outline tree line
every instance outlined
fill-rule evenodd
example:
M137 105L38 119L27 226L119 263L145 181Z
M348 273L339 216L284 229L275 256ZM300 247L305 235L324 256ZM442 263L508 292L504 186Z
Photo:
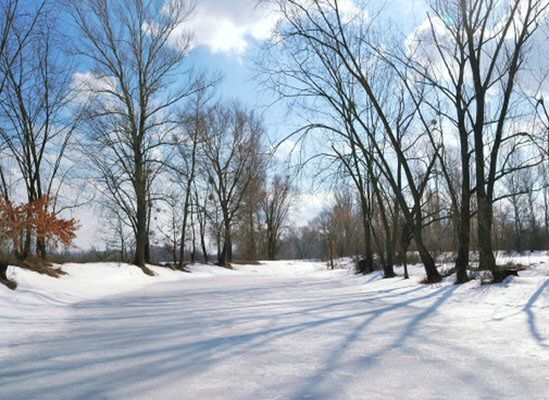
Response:
M61 217L83 205L98 207L107 247L121 260L132 262L145 271L160 246L178 269L199 258L227 266L236 258L251 260L276 257L331 258L360 254L359 271L366 274L379 267L387 278L395 275L394 265L407 264L409 251L414 249L425 269L427 283L442 279L435 260L440 252L453 252L457 282L466 282L474 253L479 269L498 273L495 256L497 249L534 250L549 246L549 212L547 165L549 119L543 95L547 80L542 47L548 37L547 0L425 0L429 7L425 21L404 36L383 3L361 0L259 0L278 20L273 36L262 45L256 63L261 85L290 106L301 127L286 138L300 141L305 157L297 165L304 169L312 163L325 188L335 193L335 201L305 227L290 227L289 215L296 198L295 183L278 165L268 140L262 113L215 93L221 78L211 71L197 70L188 60L194 46L193 33L186 29L196 4L190 0L44 0L33 2L6 0L2 5L0 39L0 177L2 204L39 202L69 230L77 227ZM51 252L53 241L23 223L17 237L2 235L2 252L23 259Z
M211 71L198 71L187 61L193 45L192 32L185 31L185 23L192 17L195 3L187 0L115 1L106 0L26 2L11 0L2 4L2 34L0 45L0 153L2 157L0 164L2 211L1 241L3 258L24 261L38 254L44 261L60 237L66 246L75 239L76 221L60 218L83 205L99 208L109 247L116 249L119 259L132 262L150 275L151 249L161 247L173 255L173 264L180 268L197 257L200 249L204 259L209 262L211 246L217 250L217 263L227 266L232 262L235 242L241 258L275 258L294 193L289 176L277 172L271 149L266 146L266 131L261 114L235 101L224 99L215 93L220 78ZM28 224L20 224L10 211L19 201L23 210L38 204L67 229L63 232L52 231L43 236ZM23 211L22 218L30 220L31 214Z
M265 45L258 66L266 75L265 82L283 99L290 99L307 117L297 134L301 139L313 135L327 145L320 151L327 171L339 170L339 175L347 176L357 197L363 240L363 273L373 270L375 248L387 278L394 275L395 254L405 255L410 244L418 252L429 283L442 279L435 264L434 247L428 243L427 233L450 222L451 244L445 248L456 252L455 267L458 284L467 281L470 264L472 236L478 253L478 268L498 274L495 256L495 228L505 224L505 218L513 220L517 250L524 250L525 222L529 221L530 247L546 246L547 238L535 224L541 198L543 214L547 215L545 182L533 179L545 176L547 165L547 115L543 95L547 66L539 61L548 32L547 19L548 2L544 0L469 0L427 1L429 8L425 21L409 35L399 35L399 25L391 22L384 4L366 1L310 0L266 1L280 17L273 40ZM501 211L501 204L506 201L511 210Z

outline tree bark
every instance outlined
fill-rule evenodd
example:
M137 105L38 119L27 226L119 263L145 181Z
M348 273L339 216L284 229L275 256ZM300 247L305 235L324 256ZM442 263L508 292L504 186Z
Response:
M0 263L0 278L3 279L7 280L7 269L8 265L4 263Z
M136 202L137 206L136 215L136 247L135 251L134 264L142 268L145 267L146 253L146 249L148 240L147 235L147 204L145 192L141 188L137 188L136 193L137 200Z
M469 264L470 236L470 220L471 216L470 205L471 198L470 183L470 158L468 144L468 133L464 127L462 113L460 113L460 146L462 173L461 198L461 203L459 213L458 240L458 247L457 256L455 264L456 272L456 283L460 284L468 281L467 268Z
M206 247L205 236L205 230L203 225L200 225L200 237L201 247L203 254L204 260L207 264L209 261L209 259Z
M436 267L435 261L427 249L424 243L422 235L422 229L420 224L419 228L417 225L413 227L412 234L414 241L420 257L424 266L426 273L426 283L436 283L441 281L441 277ZM421 220L421 216L417 218Z
M470 222L469 201L466 205L462 203L461 207L458 231L458 247L457 256L455 264L456 272L456 283L464 283L469 280L467 273L467 269L469 262L470 231Z
M227 221L224 226L224 240L223 249L221 253L218 261L219 265L227 267L232 261L232 239L230 225Z
M364 259L365 261L364 265L365 269L359 272L363 274L371 273L374 268L374 263L372 249L371 227L368 212L368 206L367 202L362 193L360 194L361 200L361 212L363 229L364 233L365 249Z
M41 258L42 260L46 260L47 254L46 245L44 239L40 238L36 238L36 248L37 256Z
M490 201L486 198L477 196L478 206L478 235L479 257L479 268L482 270L495 271L496 265L491 239L492 227L492 206Z

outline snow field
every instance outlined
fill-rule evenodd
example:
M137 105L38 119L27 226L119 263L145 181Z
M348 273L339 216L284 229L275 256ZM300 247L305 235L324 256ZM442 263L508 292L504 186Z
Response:
M69 275L58 280L15 269L19 291L0 290L0 334L9 341L0 343L0 369L1 399L269 399L382 399L393 398L420 399L545 399L549 389L549 380L546 371L549 364L549 257L544 254L532 256L534 267L500 284L480 286L478 280L456 287L449 278L437 285L418 285L422 272L420 265L410 267L412 279L381 279L380 273L357 277L347 268L329 271L324 263L286 261L266 262L262 265L235 265L233 271L205 265L192 265L190 274L153 267L157 277L148 277L135 267L115 264L64 265Z

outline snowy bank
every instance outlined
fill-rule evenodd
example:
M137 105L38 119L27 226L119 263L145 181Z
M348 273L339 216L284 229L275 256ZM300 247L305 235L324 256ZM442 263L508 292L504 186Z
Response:
M393 398L430 399L510 398L545 399L549 384L544 372L549 362L549 266L547 256L540 256L531 268L496 285L480 285L477 280L457 287L450 277L435 285L418 284L423 272L421 265L410 266L411 279L396 278L384 279L379 271L366 276L354 275L350 269L328 270L325 263L286 261L268 262L257 265L234 265L234 270L205 265L192 265L190 274L154 267L155 277L146 276L134 266L111 264L73 264L62 267L70 274L57 279L11 268L19 284L18 292L0 288L0 381L3 397L13 400L122 398L126 399L167 398L250 400L261 399L382 399ZM402 267L395 270L402 276Z
M147 286L157 283L189 279L204 278L227 275L250 274L301 275L326 270L325 264L295 261L286 262L266 262L260 265L235 265L233 270L202 264L190 265L191 274L155 266L149 266L155 273L154 277L147 276L135 266L122 263L103 263L65 264L61 267L67 274L57 278L51 277L13 266L8 267L8 277L17 282L17 290L13 291L0 284L0 337L7 338L8 343L14 343L34 334L43 334L60 328L69 309L68 306L81 302L97 299L137 290L146 290Z
M305 281L312 279L332 279L335 285L359 285L363 288L365 301L374 292L399 289L403 291L415 288L419 290L413 292L416 297L439 288L452 285L454 277L446 278L441 284L430 286L418 284L424 272L421 265L409 265L410 280L402 280L403 271L401 267L394 268L399 277L384 280L379 271L367 276L354 275L352 262L345 259L337 270L329 270L325 262L289 261L264 261L255 265L234 264L232 270L209 265L197 264L189 266L191 274L155 266L149 266L155 273L154 277L147 276L139 269L132 265L117 263L64 264L61 268L69 274L54 278L15 267L9 267L8 276L17 281L18 287L16 291L12 291L0 284L0 336L7 338L7 344L20 342L31 335L41 335L61 328L67 315L71 310L70 306L82 302L104 298L127 292L138 291L146 293L150 285L161 283L203 278L221 279L225 276L243 276L250 275L293 278ZM520 277L511 277L497 285L481 286L479 281L475 280L455 288L446 305L456 305L459 310L466 303L501 305L518 308L536 307L546 312L549 305L549 254L539 253L526 256L517 255L498 257L498 262L514 262L530 265L530 269L520 272ZM411 296L403 296L399 301L404 301Z

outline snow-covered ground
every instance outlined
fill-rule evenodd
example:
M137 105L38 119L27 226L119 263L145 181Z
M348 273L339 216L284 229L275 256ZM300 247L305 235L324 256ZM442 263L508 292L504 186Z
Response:
M194 265L192 275L155 267L156 277L148 277L132 266L112 264L67 265L63 267L70 274L57 280L18 269L11 270L20 287L14 293L0 286L0 399L391 399L546 399L549 389L549 255L539 254L511 260L534 266L499 285L480 286L477 280L458 287L448 280L438 285L419 285L420 266L411 267L412 279L381 279L380 275L356 276L346 269L327 271L325 263L299 262L267 262L262 265L236 265L234 271L203 265Z

